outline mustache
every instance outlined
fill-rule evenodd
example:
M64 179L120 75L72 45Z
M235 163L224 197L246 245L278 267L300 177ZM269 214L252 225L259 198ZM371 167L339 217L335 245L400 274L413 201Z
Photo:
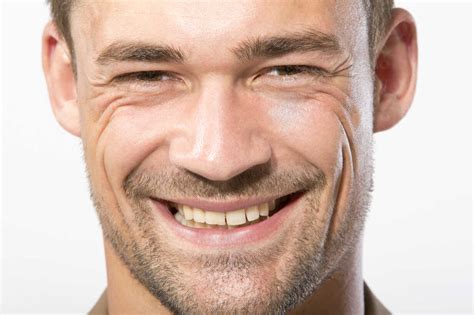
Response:
M168 199L186 197L191 197L215 199L228 199L266 195L271 196L288 194L298 191L307 191L313 189L322 189L326 184L326 176L320 169L314 166L299 166L290 170L274 170L269 163L255 166L225 181L214 181L184 169L173 168L155 169L144 169L136 168L124 179L123 188L127 197L133 199L140 199L150 197L161 199Z

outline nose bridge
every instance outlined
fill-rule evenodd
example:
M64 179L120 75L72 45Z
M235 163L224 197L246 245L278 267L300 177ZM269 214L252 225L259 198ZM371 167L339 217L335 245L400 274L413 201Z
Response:
M239 110L240 104L239 98L231 82L217 78L202 85L196 103L191 105L195 108L192 130L186 140L186 146L179 148L170 146L170 159L175 165L212 180L227 180L254 166L265 163L270 159L271 153L270 146L258 134L252 119L246 119L245 114Z
M196 116L196 131L193 150L196 156L200 156L204 159L212 163L223 163L223 159L228 158L231 150L238 157L238 151L233 149L234 145L242 144L247 142L245 138L251 133L250 126L244 126L239 124L239 113L237 108L236 99L231 87L227 87L228 84L215 82L204 90L196 106L197 111Z

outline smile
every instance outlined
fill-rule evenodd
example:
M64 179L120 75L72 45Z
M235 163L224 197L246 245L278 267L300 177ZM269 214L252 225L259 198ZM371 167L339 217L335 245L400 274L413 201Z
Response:
M291 211L304 192L296 192L281 197L265 200L253 199L228 202L219 202L200 200L166 200L151 198L153 206L156 210L157 219L165 222L167 227L180 238L184 239L199 246L220 247L239 245L272 237L272 234L277 233L286 222Z
M261 203L257 205L252 205L248 207L231 211L216 211L206 210L179 203L177 204L173 203L171 207L171 211L178 222L185 226L197 228L222 228L231 229L237 227L252 225L267 219L287 204L291 197L290 195L280 198Z

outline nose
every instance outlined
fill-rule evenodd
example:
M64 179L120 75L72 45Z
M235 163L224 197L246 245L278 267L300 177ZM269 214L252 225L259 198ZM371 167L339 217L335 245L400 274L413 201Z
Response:
M209 84L197 95L197 101L191 105L193 107L190 129L184 136L170 140L169 153L170 162L176 166L187 170L213 181L223 181L228 180L253 167L268 162L271 157L271 147L259 131L258 122L258 117L253 117L252 112L249 108L248 104L244 104L245 100L239 98L236 92L230 85L226 86L222 80L218 80L213 84Z

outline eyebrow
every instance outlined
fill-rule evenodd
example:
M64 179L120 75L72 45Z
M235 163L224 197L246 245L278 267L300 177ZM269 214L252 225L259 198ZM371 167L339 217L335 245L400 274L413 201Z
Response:
M159 45L137 42L117 42L109 45L100 53L96 60L98 64L105 65L109 64L113 62L122 61L154 62L156 63L161 62L166 62L183 63L185 59L183 52L180 50L171 46Z
M281 36L259 37L241 42L233 51L241 60L250 60L258 58L269 58L276 57L292 53L303 53L315 51L319 51L331 55L338 55L343 52L342 48L337 38L333 35L311 30L301 32L288 34Z
M240 43L236 48L232 49L233 53L242 61L246 61L259 58L270 58L292 53L303 53L317 51L332 55L338 55L342 53L342 49L340 43L334 35L311 30L302 32L287 34L280 36L276 36L258 37L246 40ZM163 62L184 63L186 58L184 54L180 49L166 45L161 45L139 42L116 42L109 45L100 52L96 60L98 64L107 65L113 62L124 61L152 62L156 63Z

